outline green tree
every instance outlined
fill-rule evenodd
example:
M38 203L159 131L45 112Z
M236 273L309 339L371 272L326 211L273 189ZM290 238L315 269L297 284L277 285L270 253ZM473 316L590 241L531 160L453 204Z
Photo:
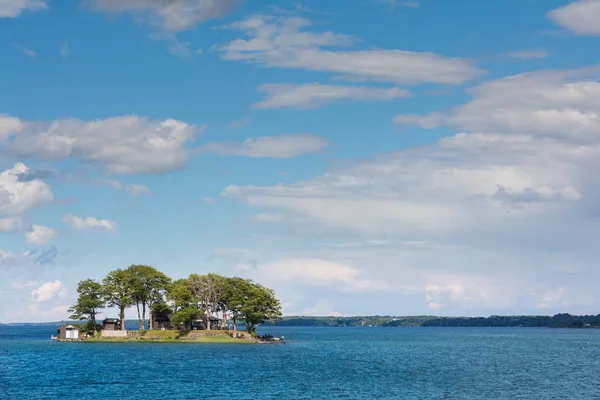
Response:
M144 265L130 265L127 269L129 285L131 289L131 297L136 306L140 330L145 329L146 313L148 309L150 321L152 317L151 311L155 303L163 301L163 298L170 283L170 278L163 273L150 266ZM150 330L152 328L150 323Z
M86 279L78 283L77 289L78 296L77 303L67 310L71 313L70 318L73 319L86 319L91 322L95 330L96 324L96 316L101 313L99 310L105 307L105 303L101 284L91 279Z
M174 313L171 319L171 324L174 326L181 325L188 326L193 320L197 319L200 315L200 311L197 306L193 305L189 305L191 306L187 306L179 308L177 312Z
M167 289L166 298L171 305L173 311L173 315L171 319L171 324L175 326L182 324L187 327L193 320L197 319L200 314L198 307L198 301L195 296L190 281L187 279L180 279L171 283Z
M171 303L174 312L176 312L183 308L187 307L191 305L197 305L197 301L195 298L191 283L188 279L180 279L173 282L168 286L166 295L166 299Z
M222 302L225 313L230 312L233 323L233 330L237 331L237 321L243 318L242 309L248 304L249 304L251 292L251 282L245 279L237 277L233 277L231 278L225 278L224 290L222 296Z
M109 307L119 307L119 317L121 321L121 330L125 330L125 309L135 304L135 303L132 297L132 287L129 273L126 270L118 269L110 272L103 280L103 291L105 300Z
M197 299L200 310L202 310L206 320L206 329L211 331L210 317L219 310L219 305L224 291L226 278L216 274L210 273L205 275L192 274L188 279L191 285L194 296Z
M250 333L254 332L256 325L268 321L272 321L280 319L282 315L280 303L276 297L274 291L254 282L250 282L249 287L245 290L248 290L246 303L241 308L241 314L242 314L246 324L246 331Z

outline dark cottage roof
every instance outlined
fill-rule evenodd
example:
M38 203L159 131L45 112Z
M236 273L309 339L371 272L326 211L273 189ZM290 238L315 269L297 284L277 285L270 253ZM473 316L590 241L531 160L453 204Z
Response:
M115 323L121 321L117 318L108 318L104 319L103 323Z

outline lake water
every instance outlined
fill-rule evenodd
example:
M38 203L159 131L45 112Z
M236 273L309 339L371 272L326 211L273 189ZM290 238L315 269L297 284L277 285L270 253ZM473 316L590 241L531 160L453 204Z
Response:
M58 343L49 341L54 329L46 327L0 327L0 399L79 399L86 398L168 399L226 398L241 399L600 399L600 330L501 328L325 328L265 327L260 332L286 336L287 345L244 345L113 343Z

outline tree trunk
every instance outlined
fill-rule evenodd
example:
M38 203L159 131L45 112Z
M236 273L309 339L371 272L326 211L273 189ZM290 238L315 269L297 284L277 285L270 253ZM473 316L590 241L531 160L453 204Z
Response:
M120 319L121 323L120 330L125 330L125 309L122 305L120 308Z
M153 313L152 315L152 311L153 310L149 309L149 330L153 330L152 317Z
M237 331L236 318L237 317L233 316L233 331Z
M140 310L139 303L136 303L137 312L139 325L140 325L140 330L143 330L144 328L144 324L142 318L140 314Z
M146 305L144 302L142 305L142 329L145 330L146 314Z
M246 320L245 324L246 328L246 332L249 333L250 333L250 326L248 322Z
M209 331L211 330L211 326L210 317L207 317L206 320L206 328L208 329L205 329Z

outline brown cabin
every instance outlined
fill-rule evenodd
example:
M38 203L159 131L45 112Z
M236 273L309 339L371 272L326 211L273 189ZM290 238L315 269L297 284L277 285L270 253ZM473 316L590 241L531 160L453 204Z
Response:
M115 318L106 318L103 322L103 328L101 329L109 331L121 330L121 322L119 319Z
M151 329L156 330L160 330L171 329L171 325L170 322L172 315L170 314L162 313L158 313L156 314L152 314L150 324L151 322Z
M57 339L60 340L80 340L80 330L72 325L62 325L61 327L57 329Z

